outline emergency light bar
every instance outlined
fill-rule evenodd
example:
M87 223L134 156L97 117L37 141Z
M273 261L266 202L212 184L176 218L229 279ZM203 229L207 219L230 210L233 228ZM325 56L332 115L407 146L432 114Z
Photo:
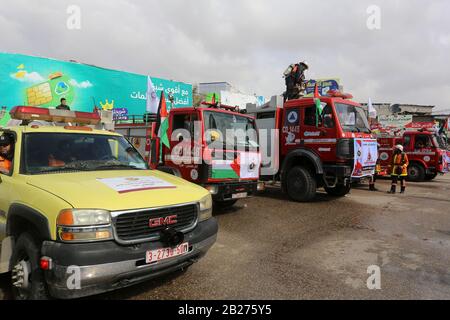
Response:
M100 116L97 112L92 113L64 110L43 108L39 107L25 106L16 106L10 111L10 115L12 119L29 121L39 120L51 122L68 122L79 123L89 125L97 125L101 120Z
M216 103L203 101L202 100L201 105L204 105L210 108L222 109L230 111L239 112L239 106L232 106L221 104L217 102Z
M339 90L330 90L327 92L327 96L332 97L336 97L344 99L352 99L353 97L353 95L352 94L340 92Z

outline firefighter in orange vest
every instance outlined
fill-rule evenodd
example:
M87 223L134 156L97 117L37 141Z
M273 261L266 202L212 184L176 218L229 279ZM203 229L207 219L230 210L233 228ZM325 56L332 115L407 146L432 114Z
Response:
M11 172L12 163L13 149L12 145L13 141L11 137L8 135L4 134L0 136L0 173L7 174Z
M392 184L391 189L388 193L395 194L398 181L400 180L401 184L401 193L404 193L406 188L407 169L408 169L409 162L407 154L403 150L403 145L395 145L394 152L391 164L391 170Z

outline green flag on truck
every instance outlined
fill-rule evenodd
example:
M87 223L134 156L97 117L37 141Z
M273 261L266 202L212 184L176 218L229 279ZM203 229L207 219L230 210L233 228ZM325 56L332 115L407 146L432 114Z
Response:
M319 123L319 119L321 115L323 110L323 106L319 98L315 98L317 99L314 99L316 107L316 125L317 127Z

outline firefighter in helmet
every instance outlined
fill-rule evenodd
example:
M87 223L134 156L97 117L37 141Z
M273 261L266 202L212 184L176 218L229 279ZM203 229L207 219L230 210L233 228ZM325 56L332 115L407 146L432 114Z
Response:
M309 69L308 63L305 60L296 64L292 64L288 67L284 73L286 88L285 96L285 100L297 99L304 95L304 91L306 90L306 84L304 72Z
M391 189L388 193L395 194L398 181L400 180L401 184L401 193L404 193L406 188L407 169L408 169L409 162L407 154L403 150L403 145L397 145L394 147L394 151L391 164L391 170L392 184Z

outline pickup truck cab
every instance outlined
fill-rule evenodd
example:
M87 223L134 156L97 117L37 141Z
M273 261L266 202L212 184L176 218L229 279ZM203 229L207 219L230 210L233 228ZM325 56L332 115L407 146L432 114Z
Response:
M116 289L181 269L185 269L202 257L215 242L218 229L217 221L212 217L212 201L210 193L206 189L169 174L149 169L147 164L132 145L122 135L104 130L97 130L84 126L43 126L30 124L0 129L0 135L9 135L14 141L12 167L10 173L0 173L0 273L10 272L14 298L18 299L73 298L82 297ZM37 116L42 108L17 107L11 111L11 115L23 115L33 111Z

